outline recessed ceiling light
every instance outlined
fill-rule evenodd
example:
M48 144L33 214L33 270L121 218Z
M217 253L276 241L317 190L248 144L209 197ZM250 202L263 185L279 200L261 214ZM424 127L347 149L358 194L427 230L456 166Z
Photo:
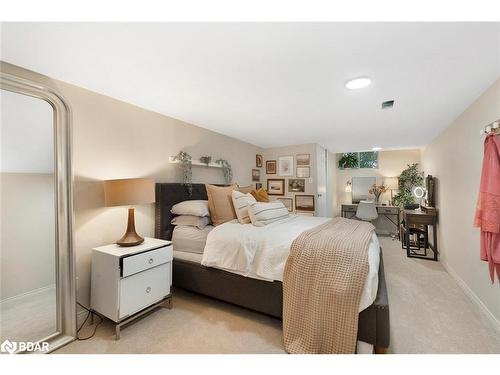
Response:
M367 77L359 77L350 80L346 82L345 86L349 89L360 89L366 87L371 84L371 79Z
M382 147L372 147L372 151L378 151L382 150Z

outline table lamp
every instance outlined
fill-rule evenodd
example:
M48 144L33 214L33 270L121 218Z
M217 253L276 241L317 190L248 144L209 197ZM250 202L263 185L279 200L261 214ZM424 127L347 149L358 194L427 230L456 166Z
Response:
M384 184L391 192L391 200L390 205L393 205L393 190L398 190L399 188L399 181L398 177L388 177L384 179Z
M105 206L117 206L146 204L155 202L154 180L146 178L133 178L131 179L124 179L108 180L104 181ZM134 208L128 208L128 222L125 234L115 244L126 247L133 246L140 244L144 241L144 238L137 234L135 229Z

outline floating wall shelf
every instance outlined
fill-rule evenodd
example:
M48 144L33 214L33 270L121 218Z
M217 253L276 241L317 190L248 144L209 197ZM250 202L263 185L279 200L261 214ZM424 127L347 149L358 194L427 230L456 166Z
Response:
M221 168L223 167L219 164L218 163L212 162L207 165L207 164L202 162L198 159L192 159L191 162L192 166L197 166L213 168ZM169 159L169 163L174 164L180 164L180 162L175 160L173 156L170 156Z

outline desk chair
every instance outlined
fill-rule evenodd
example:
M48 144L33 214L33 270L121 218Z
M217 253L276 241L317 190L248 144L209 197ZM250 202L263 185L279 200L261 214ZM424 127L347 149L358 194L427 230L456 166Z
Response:
M374 202L366 201L360 201L357 207L356 215L355 216L359 219L363 221L366 221L370 222L378 218L378 215L375 203Z

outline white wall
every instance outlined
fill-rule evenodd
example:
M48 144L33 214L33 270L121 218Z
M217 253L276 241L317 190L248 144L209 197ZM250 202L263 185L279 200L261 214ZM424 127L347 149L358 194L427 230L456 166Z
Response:
M424 149L422 160L425 172L437 177L437 205L439 209L438 243L441 261L475 301L484 308L500 329L500 290L498 284L491 285L486 263L479 259L479 229L473 227L473 220L478 193L482 163L484 137L479 135L479 131L486 125L500 118L500 78L468 108L442 133Z

